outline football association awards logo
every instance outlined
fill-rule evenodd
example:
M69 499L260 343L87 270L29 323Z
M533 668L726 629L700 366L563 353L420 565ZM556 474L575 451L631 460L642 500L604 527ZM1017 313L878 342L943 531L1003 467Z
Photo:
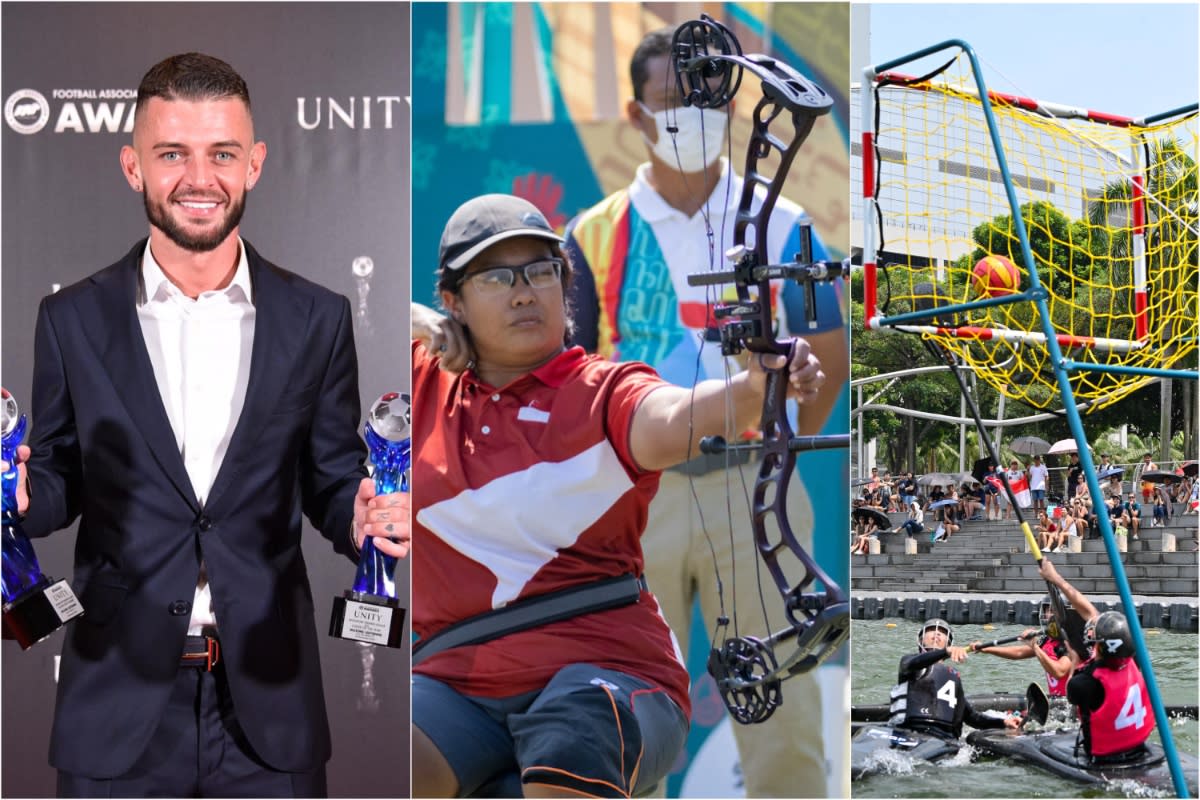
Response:
M7 99L4 106L4 118L11 129L22 134L34 134L41 130L48 123L50 116L50 108L46 99L40 92L30 89L23 89L13 92Z

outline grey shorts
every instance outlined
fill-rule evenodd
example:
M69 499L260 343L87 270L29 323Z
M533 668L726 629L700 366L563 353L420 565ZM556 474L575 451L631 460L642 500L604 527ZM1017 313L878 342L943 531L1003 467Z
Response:
M663 690L628 675L587 664L576 664L561 669L542 690L501 699L462 695L442 682L418 674L413 676L412 719L442 753L458 778L459 796L520 797L522 783L547 784L598 797L631 797L649 792L669 772L685 743L689 720Z

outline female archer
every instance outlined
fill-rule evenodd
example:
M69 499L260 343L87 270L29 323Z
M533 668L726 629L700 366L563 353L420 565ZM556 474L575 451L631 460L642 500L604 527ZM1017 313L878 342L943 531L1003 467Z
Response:
M756 424L768 370L786 368L790 395L810 403L826 378L805 341L797 340L790 356L751 356L749 369L727 381L706 381L689 390L664 382L644 363L614 363L566 345L570 321L565 295L573 271L558 236L532 203L507 195L484 195L462 205L445 226L440 249L437 288L448 317L414 304L413 381L413 630L421 637L414 651L413 718L413 796L560 796L565 792L615 797L644 792L668 773L687 732L688 680L676 643L643 579L640 539L662 469L687 460L703 435L724 433L730 406L736 431Z

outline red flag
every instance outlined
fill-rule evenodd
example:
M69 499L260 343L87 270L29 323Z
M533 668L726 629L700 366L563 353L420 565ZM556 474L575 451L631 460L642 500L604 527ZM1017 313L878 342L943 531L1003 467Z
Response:
M1032 499L1027 478L1023 472L1017 479L1008 482L1016 498L1018 506L1022 508L1029 508L1032 504ZM1003 483L999 477L988 476L984 479L1003 494Z

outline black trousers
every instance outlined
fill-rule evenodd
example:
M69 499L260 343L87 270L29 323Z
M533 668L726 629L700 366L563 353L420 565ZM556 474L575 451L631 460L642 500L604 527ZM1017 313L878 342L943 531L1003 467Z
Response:
M281 773L264 764L252 750L238 723L222 665L218 664L212 673L195 667L181 667L170 701L146 751L127 773L110 779L95 779L58 771L58 797L99 798L118 797L327 797L325 766L308 773Z

